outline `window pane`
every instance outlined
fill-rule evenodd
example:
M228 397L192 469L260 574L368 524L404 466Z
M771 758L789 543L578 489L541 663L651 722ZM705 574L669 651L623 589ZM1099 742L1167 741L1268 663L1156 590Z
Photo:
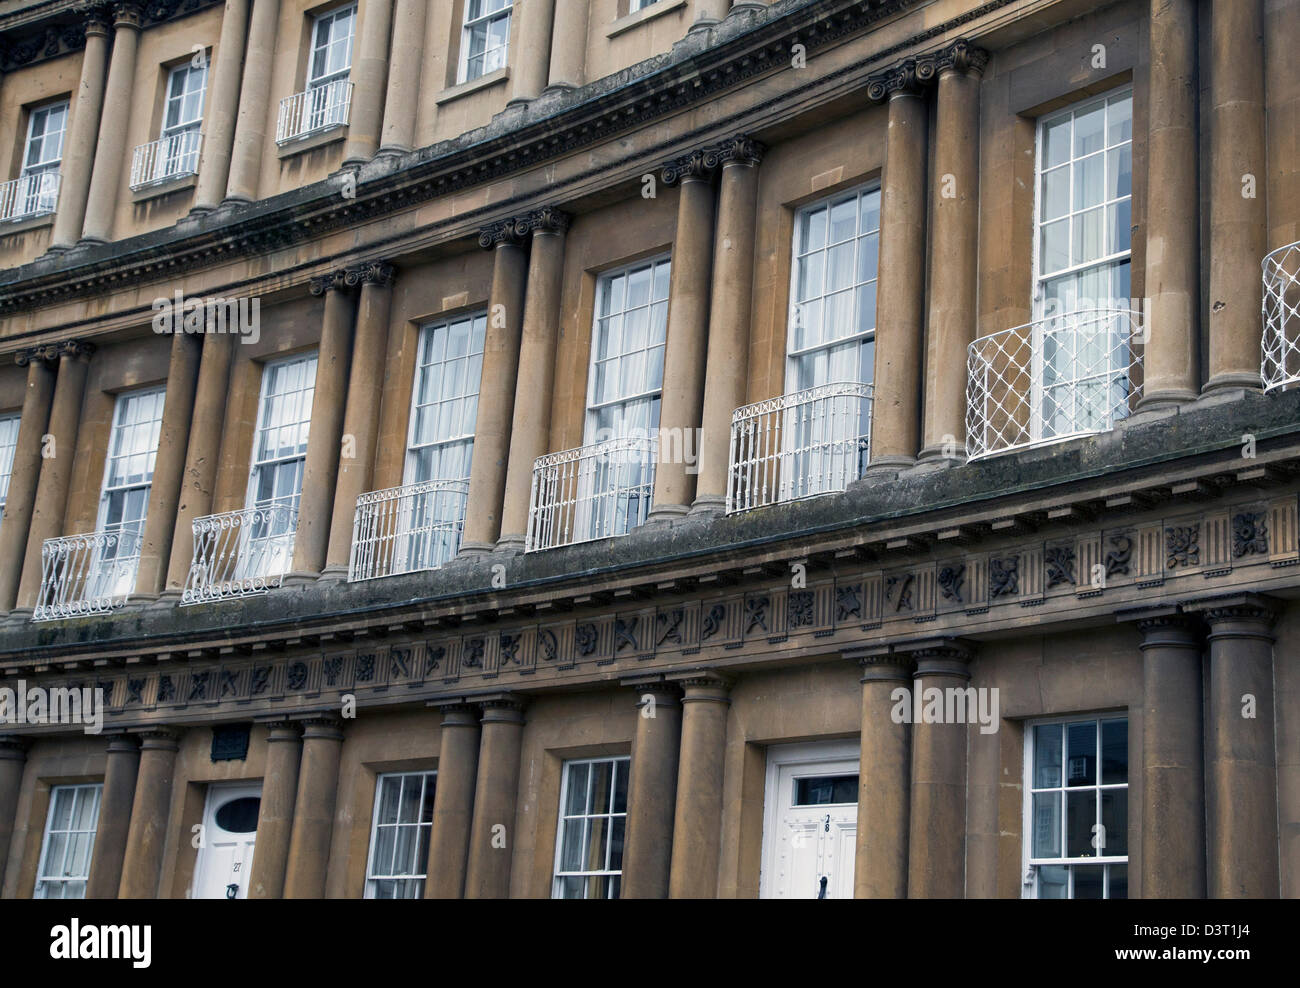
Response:
M1127 833L1127 812L1128 792L1126 788L1101 791L1101 822L1105 839L1105 848L1098 848L1098 854L1106 856L1128 856Z
M1038 788L1052 788L1061 786L1062 744L1062 726L1057 724L1035 726L1034 731L1034 764L1033 787Z
M1069 724L1066 730L1067 738L1067 786L1089 786L1096 783L1095 769L1097 742L1095 722Z
M1038 858L1060 857L1061 851L1060 792L1033 793L1032 825L1033 829L1033 845L1032 856Z
M1101 750L1102 764L1101 784L1108 785L1128 782L1128 720L1108 720L1102 722Z
M1089 790L1066 792L1066 857L1092 857L1098 854L1092 843L1096 834L1094 828L1097 823L1097 790Z
M1103 879L1104 867L1097 865L1073 866L1074 891L1073 898L1078 899L1103 899Z
M1068 899L1068 884L1069 876L1068 869L1063 866L1040 866L1037 870L1037 897L1041 899Z

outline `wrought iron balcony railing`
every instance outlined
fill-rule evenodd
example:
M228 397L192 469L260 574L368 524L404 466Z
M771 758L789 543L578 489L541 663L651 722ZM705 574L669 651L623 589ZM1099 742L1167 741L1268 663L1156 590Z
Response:
M294 140L348 124L353 85L349 80L336 80L284 98L280 103L277 124L277 144L282 145Z
M48 621L107 612L123 605L134 588L139 563L141 532L134 529L123 529L68 536L46 540L42 547L42 577L38 600L33 613L33 621Z
M0 221L15 221L37 217L55 212L57 205L60 186L60 173L56 171L46 171L23 176L0 185Z
M845 490L849 483L859 478L868 460L873 388L868 384L844 382L828 384L740 407L733 412L729 460L730 465L726 509L728 513Z
M134 148L131 172L131 190L136 191L180 177L198 174L202 137L199 131L186 131L164 137L152 142Z
M535 461L525 552L623 535L645 522L651 506L658 444L655 437L631 437L611 440L540 457Z
M193 519L194 547L192 561L181 604L192 604L260 594L279 586L292 564L298 510L286 504L270 504Z
M435 569L454 558L459 550L469 484L464 481L432 481L363 494L357 501L348 577L350 582Z
M1265 392L1281 389L1300 382L1300 241L1270 252L1263 261L1263 323L1261 375Z
M1140 314L1129 310L1107 309L1058 314L974 340L968 349L966 448L968 460L1075 437L1109 431L1133 410L1142 393L1142 328Z

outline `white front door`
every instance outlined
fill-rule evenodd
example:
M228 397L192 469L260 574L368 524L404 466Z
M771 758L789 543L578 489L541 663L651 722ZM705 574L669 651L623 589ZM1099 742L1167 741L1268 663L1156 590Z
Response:
M803 744L769 748L760 896L766 898L853 898L859 764L856 744L839 742L828 744Z
M246 898L253 857L260 803L261 785L214 785L209 788L193 889L193 898Z

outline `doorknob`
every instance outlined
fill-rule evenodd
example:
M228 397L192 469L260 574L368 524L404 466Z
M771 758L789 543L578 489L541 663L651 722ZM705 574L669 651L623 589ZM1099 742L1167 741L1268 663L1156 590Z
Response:
M819 880L819 892L817 896L818 899L826 899L828 880L828 876L821 876Z
M238 883L233 883L226 886L226 899L236 899L239 888Z

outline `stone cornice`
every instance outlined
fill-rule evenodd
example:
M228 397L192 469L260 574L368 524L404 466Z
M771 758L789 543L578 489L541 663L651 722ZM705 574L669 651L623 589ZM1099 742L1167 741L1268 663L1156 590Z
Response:
M620 74L621 85L598 84L534 101L537 112L512 129L501 128L485 137L479 131L401 156L375 160L360 170L356 198L339 197L337 177L291 192L110 245L85 248L23 266L0 289L0 314L101 294L123 284L179 275L241 257L285 248L550 162L740 87L757 76L789 67L790 45L803 44L810 55L868 30L874 23L916 4L919 0L814 0L805 4L772 6L720 24L709 38L688 36L670 55L651 59ZM1017 1L987 0L977 7L899 41L875 55L878 62L916 48ZM790 88L781 99L799 100L808 92L863 71L859 63Z

